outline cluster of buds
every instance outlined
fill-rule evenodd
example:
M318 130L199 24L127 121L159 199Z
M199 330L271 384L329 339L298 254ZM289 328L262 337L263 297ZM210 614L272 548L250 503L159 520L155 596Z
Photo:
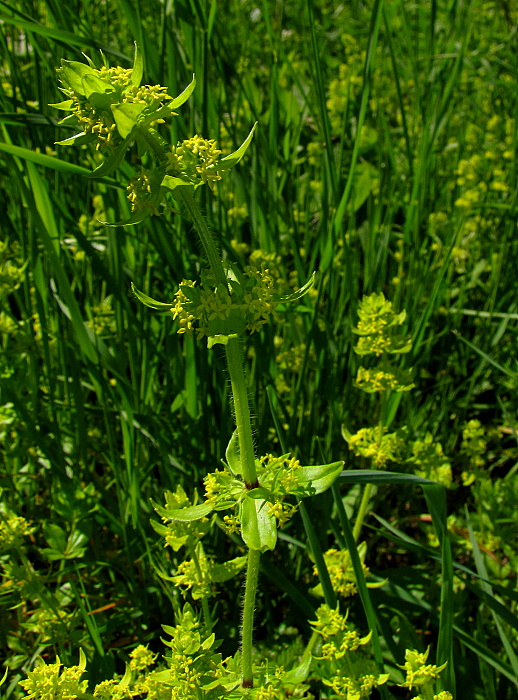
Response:
M168 211L159 207L166 194L181 186L194 189L203 184L211 186L221 178L221 173L229 170L240 161L250 144L255 126L238 150L223 158L214 140L208 140L198 135L173 145L167 144L154 128L167 118L176 114L174 110L185 102L194 91L195 77L179 96L173 98L161 85L142 85L143 63L140 53L136 49L133 68L110 67L103 56L104 65L97 69L91 58L87 58L88 64L63 60L58 72L62 91L68 99L52 106L71 113L59 123L81 129L74 136L56 143L63 145L81 145L92 144L107 156L106 160L91 173L92 177L109 175L120 165L128 148L136 143L139 158L149 155L155 161L151 172L142 168L127 187L132 213L128 219L115 225L135 224L147 217Z

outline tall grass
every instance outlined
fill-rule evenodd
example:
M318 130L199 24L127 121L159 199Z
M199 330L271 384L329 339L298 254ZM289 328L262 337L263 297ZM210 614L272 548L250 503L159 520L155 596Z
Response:
M358 466L342 437L343 426L352 431L378 422L376 400L353 387L359 361L353 350L357 306L360 295L382 290L398 310L407 309L406 329L414 341L406 366L415 368L416 390L391 397L385 423L415 439L430 431L451 458L458 485L467 461L459 450L465 421L477 418L489 429L505 429L486 460L498 478L514 478L516 457L517 187L516 157L505 157L497 145L507 138L507 151L516 154L518 116L515 5L474 0L436 4L375 1L340 5L320 0L297 2L132 2L0 0L2 58L0 167L3 210L0 228L13 263L24 270L19 285L2 278L2 345L0 406L14 406L1 441L0 481L7 504L34 522L47 522L83 536L86 552L49 567L45 583L53 599L31 591L29 608L55 604L66 581L79 612L72 638L55 648L64 663L74 663L79 641L98 662L99 678L112 672L115 648L158 639L159 624L169 623L181 600L156 574L174 568L148 522L154 515L150 502L181 482L191 493L222 457L231 431L228 389L215 379L224 365L221 354L178 336L172 318L155 315L135 302L129 286L171 300L180 280L199 274L198 243L178 211L129 228L105 226L129 215L124 186L134 169L126 163L123 174L93 182L80 175L98 164L93 155L52 145L67 136L49 103L60 101L54 70L62 58L77 60L100 49L110 62L130 66L134 40L145 55L145 83L165 85L175 95L196 75L199 88L171 124L174 140L198 133L218 140L227 152L241 142L256 119L260 124L246 160L217 192L203 195L202 207L227 257L246 265L248 252L260 248L274 272L293 286L302 284L317 270L316 292L300 300L298 310L280 309L277 323L249 341L247 353L258 451L291 450L306 464L344 458L348 470ZM421 492L410 482L398 489L390 482L376 486L373 504L377 519L369 519L370 567L388 586L372 592L360 583L361 602L370 625L378 630L375 655L396 669L406 646L433 643L439 661L448 660L447 685L452 689L456 673L459 697L512 698L516 687L516 593L494 572L487 572L470 525L471 551L452 560L446 515L475 505L467 487ZM295 576L280 575L277 557L264 557L265 586L277 608L263 596L265 627L297 623L297 610L314 610L308 547L316 558L336 540L352 547L350 524L357 491L348 492L345 480L333 494L308 503L302 519L285 532L281 550ZM7 695L16 695L15 682L46 646L36 631L23 640L27 612L10 611L0 641L14 671ZM459 183L463 162L481 156L472 184L485 183L478 201L459 206L470 184ZM222 629L238 626L230 611L240 587L232 583L221 597ZM430 547L431 531L424 529L430 512L440 547ZM212 543L217 552L231 547L222 533ZM49 542L40 528L32 535L39 547Z

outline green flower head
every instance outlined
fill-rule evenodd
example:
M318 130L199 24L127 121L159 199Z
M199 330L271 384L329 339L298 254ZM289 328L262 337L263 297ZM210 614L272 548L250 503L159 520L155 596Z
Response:
M72 113L59 123L79 127L82 131L58 144L64 145L94 143L96 148L113 153L122 142L127 141L134 135L136 124L151 126L164 120L164 117L174 114L173 109L185 100L179 98L173 99L167 92L167 88L160 86L140 85L143 73L143 62L140 53L136 50L133 68L109 67L103 55L104 65L98 70L89 58L88 64L63 60L57 71L61 84L60 90L67 96L66 100L53 106Z
M168 211L159 207L165 195L181 186L195 189L203 183L213 187L225 171L229 170L242 159L252 139L255 125L241 146L233 153L222 158L215 141L197 135L173 145L168 144L155 128L167 118L176 114L175 110L191 96L196 84L194 76L190 84L175 98L168 94L167 88L159 85L140 85L143 75L143 61L140 53L136 47L133 68L109 67L103 55L104 64L100 69L87 57L88 63L64 60L57 70L61 84L60 89L68 99L52 106L71 113L58 124L79 128L78 133L57 143L61 145L81 145L92 144L106 156L106 160L91 173L89 177L107 176L120 166L128 149L135 143L138 149L138 157L145 160L145 167L140 167L127 188L132 213L129 218L113 225L135 224L147 217Z

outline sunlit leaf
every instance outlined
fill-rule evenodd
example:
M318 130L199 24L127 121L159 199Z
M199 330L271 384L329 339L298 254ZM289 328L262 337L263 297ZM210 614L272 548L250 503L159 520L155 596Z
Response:
M169 520L181 522L190 522L199 520L207 516L213 510L212 506L206 503L201 504L181 509L170 509L159 505L152 501L152 504L155 510L160 516Z
M170 311L174 307L175 303L166 303L155 300L137 289L133 283L131 283L131 287L133 292L138 299L146 306L153 309L163 311Z
M142 80L144 67L142 54L139 50L137 45L135 42L135 47L133 68L130 79L130 83L136 87L140 86Z
M302 297L314 286L316 273L314 271L312 275L305 285L293 293L276 297L275 298L276 303L287 303L295 301Z
M256 122L245 140L237 150L223 158L216 163L207 167L207 171L211 170L218 172L228 170L235 166L244 156L249 146L258 122Z
M243 540L250 549L257 550L262 552L274 549L277 541L277 529L275 517L271 511L267 502L263 499L257 500L246 497L243 502L241 516Z
M147 107L147 105L139 103L123 103L119 104L111 105L111 110L119 133L122 138L125 139L129 136L137 123L138 118Z
M192 93L196 85L196 79L193 74L193 78L190 84L186 87L182 93L170 102L168 104L169 109L174 109L185 103Z

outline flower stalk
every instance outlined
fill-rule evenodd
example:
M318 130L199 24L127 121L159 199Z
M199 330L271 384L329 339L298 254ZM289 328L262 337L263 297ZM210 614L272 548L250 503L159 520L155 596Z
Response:
M242 355L237 335L229 338L225 348L227 365L230 376L239 446L240 459L243 477L247 490L259 487L255 465L255 459L246 381L243 365ZM253 687L253 665L252 660L254 612L259 570L260 551L249 549L247 562L245 592L243 603L243 620L241 634L242 660L242 687L247 688ZM180 187L180 195L203 245L205 252L210 263L213 276L219 282L226 285L226 279L222 263L209 230L196 202L190 193Z

